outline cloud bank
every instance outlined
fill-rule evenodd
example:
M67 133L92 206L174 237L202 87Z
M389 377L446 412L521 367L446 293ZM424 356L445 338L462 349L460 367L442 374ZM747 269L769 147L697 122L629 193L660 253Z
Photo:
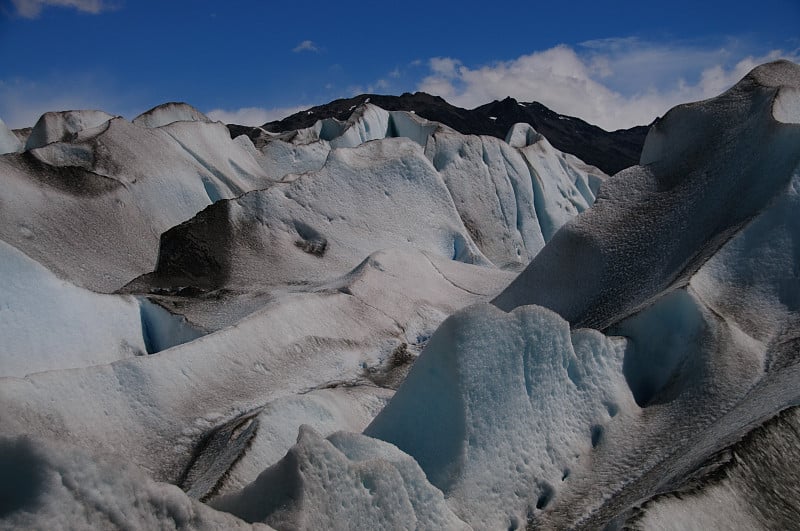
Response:
M713 97L731 86L758 64L781 58L800 61L800 51L787 52L774 50L758 56L738 54L736 43L712 48L697 46L646 43L634 38L587 41L576 47L562 45L509 60L476 67L467 66L457 58L437 57L428 61L429 74L418 84L418 89L440 96L460 107L471 108L510 96L521 101L538 101L560 113L576 116L609 130L647 124L677 104Z

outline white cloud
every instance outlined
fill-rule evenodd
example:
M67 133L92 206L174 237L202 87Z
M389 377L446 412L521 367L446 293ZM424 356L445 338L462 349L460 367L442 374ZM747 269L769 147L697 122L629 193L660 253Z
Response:
M317 45L313 41L309 40L305 40L300 43L294 48L291 50L295 53L298 53L306 51L311 52L315 52L315 53L320 51Z
M205 114L213 120L220 121L227 124L234 124L250 126L260 126L272 121L281 119L306 109L304 107L266 108L254 107L247 107L234 110L215 109Z
M677 104L711 97L727 89L758 64L783 57L798 61L798 51L787 53L777 50L756 56L744 54L734 42L719 46L666 45L643 42L634 38L587 41L576 49L563 45L510 60L472 68L453 58L433 58L428 62L429 74L420 83L417 89L441 96L456 105L471 108L510 96L521 101L538 101L560 113L576 116L609 130L647 124Z
M60 76L57 80L51 79L39 82L20 78L8 79L0 79L0 116L10 128L20 128L33 126L41 115L49 111L56 111L86 109L96 109L129 117L139 114L126 100L125 91L111 85L95 75L84 74L72 76Z
M34 18L38 17L43 9L48 6L69 7L85 12L95 14L114 8L115 7L104 0L11 0L20 16L27 18Z

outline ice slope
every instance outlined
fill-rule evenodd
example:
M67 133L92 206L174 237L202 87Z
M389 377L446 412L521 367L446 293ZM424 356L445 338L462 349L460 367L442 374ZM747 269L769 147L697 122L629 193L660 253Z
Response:
M798 504L798 472L796 464L798 459L797 431L800 426L798 408L794 407L784 411L746 435L742 440L714 457L690 483L678 491L657 497L636 510L626 525L631 529L706 529L715 528L738 529L790 529L796 527L800 511Z
M0 120L0 154L13 153L21 150L22 144L13 131L10 130L2 120Z
M141 470L120 459L100 459L81 450L62 443L26 437L11 438L2 436L0 442L0 529L254 529L267 530L272 528L265 525L250 525L229 514L218 512L199 502L190 498L176 486L155 482Z
M576 475L550 510L534 521L539 526L595 528L604 525L655 494L682 488L709 457L782 409L800 402L798 364L800 357L797 340L799 280L798 282L796 244L800 235L794 214L800 179L796 161L800 153L797 125L774 122L776 103L796 94L791 88L799 83L798 66L781 61L759 67L728 93L721 96L722 104L731 103L731 93L747 114L741 125L745 136L751 123L769 122L773 145L758 142L759 154L752 145L746 155L763 162L764 175L757 171L733 183L748 191L727 214L733 216L763 200L758 212L731 235L725 219L715 226L727 236L719 248L714 234L700 253L708 260L676 289L661 294L648 307L610 327L609 331L629 338L622 370L636 400L644 409L640 418L607 437L615 442L596 453L591 473ZM714 151L696 145L701 160L713 168L716 157L731 156L727 150ZM716 191L717 182L709 179L697 195L725 200L727 196ZM701 116L719 108L720 101L711 100L688 107ZM638 278L642 284L662 282L660 268ZM735 149L732 128L720 128L718 133ZM757 496L743 512L760 511ZM738 165L724 160L716 160L716 166L731 169ZM684 132L674 143L691 145ZM783 480L776 476L774 489L783 489ZM661 148L672 152L668 138ZM602 231L602 238L615 237L613 233ZM705 133L712 144L720 139ZM738 161L746 169L750 161ZM607 201L620 201L609 194ZM599 490L598 477L604 479Z
M238 289L250 284L271 285L318 281L345 273L371 252L390 247L418 248L463 261L519 270L545 245L539 220L550 231L590 205L602 174L552 149L539 134L528 144L513 147L496 138L461 135L408 113L388 112L367 103L345 123L330 119L318 122L314 127L267 141L261 150L270 162L263 166L283 183L216 204L193 219L167 232L162 238L158 265L154 274L126 288L130 290L190 286L205 290L221 288ZM305 173L283 175L288 158L297 169L313 169Z
M353 147L367 141L389 137L403 137L411 139L425 148L425 154L440 173L453 198L457 210L477 245L497 266L515 268L526 265L558 228L569 219L592 204L599 185L607 177L603 172L555 149L529 125L517 124L511 129L505 142L493 137L460 134L446 126L425 120L411 113L398 111L388 112L368 103L356 110L346 123L331 119L320 121L304 135L309 138L319 138L330 142L331 147Z
M128 357L144 355L195 339L203 334L177 317L147 301L128 296L100 295L74 286L58 278L39 264L4 242L0 242L0 375L21 377L34 372L104 364Z
M553 309L577 326L590 326L601 329L641 309L661 293L686 283L705 261L785 189L800 163L800 127L795 123L785 123L774 116L786 117L800 82L800 66L786 62L759 66L735 86L715 99L676 107L651 129L642 154L641 165L620 172L604 184L594 207L565 227L494 303L506 310L525 304L538 304Z
M393 399L363 433L394 444L416 459L430 482L442 490L455 513L476 529L518 528L524 525L530 515L547 507L562 483L576 470L590 465L592 449L603 441L605 424L635 414L638 410L622 373L624 341L610 339L592 330L570 331L569 324L550 310L526 305L508 314L488 305L476 305L451 316L437 331Z
M222 124L179 122L157 129L145 129L117 117L93 128L80 130L66 141L58 141L20 153L0 156L0 174L4 177L0 214L0 237L60 276L83 287L99 291L113 291L134 278L153 269L156 262L160 233L190 218L217 199L234 197L245 191L269 185L272 181L243 141L232 141ZM42 117L37 129L54 120ZM73 123L66 118L56 123Z
M420 146L406 139L389 139L363 144L355 148L333 150L322 170L301 175L288 182L213 205L191 220L167 232L162 238L158 265L151 281L156 286L196 286L202 289L232 288L240 290L251 285L279 285L320 282L345 274L373 252L389 248L418 249L449 259L484 265L490 264L471 240L438 173L424 156Z
M371 386L391 380L392 373L400 370L393 358L397 349L416 351L444 318L458 308L492 297L512 278L508 273L459 263L409 251L394 251L374 254L350 274L312 292L286 294L270 301L262 308L231 326L152 356L130 358L110 364L79 369L38 373L22 379L0 378L0 431L6 435L31 434L119 455L149 471L156 479L178 483L192 463L192 455L209 435L227 425L229 432L273 401L287 396L342 384ZM214 469L215 453L205 460ZM262 470L273 463L263 463Z

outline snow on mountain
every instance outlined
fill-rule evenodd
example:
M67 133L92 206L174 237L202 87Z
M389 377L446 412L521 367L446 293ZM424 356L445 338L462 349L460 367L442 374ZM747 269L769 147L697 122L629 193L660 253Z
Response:
M0 293L6 377L0 377L1 479L29 474L22 489L3 479L0 527L76 527L98 525L288 528L594 528L707 523L720 502L738 522L767 527L791 522L793 465L780 457L794 426L793 407L800 403L800 288L797 211L800 191L800 66L780 61L761 66L720 97L675 108L651 129L639 165L608 179L601 171L557 150L530 125L515 125L503 139L465 135L410 113L364 104L343 122L326 116L306 129L234 139L185 104L166 104L133 121L58 113L40 121L38 136L55 140L0 157L3 289ZM112 291L125 284L124 295L101 295L84 289Z

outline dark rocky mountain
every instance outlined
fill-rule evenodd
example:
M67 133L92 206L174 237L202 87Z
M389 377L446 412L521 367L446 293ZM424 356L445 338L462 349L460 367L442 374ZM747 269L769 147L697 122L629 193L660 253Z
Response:
M346 99L341 99L297 113L279 121L268 122L262 128L273 133L284 132L309 127L318 120L326 118L347 119L357 107L367 101L387 110L413 111L418 115L427 119L443 123L464 134L486 135L504 138L512 125L516 123L528 123L545 136L553 146L562 151L570 153L612 175L622 169L638 164L640 153L650 126L641 126L609 132L575 117L561 115L536 102L530 103L520 103L512 98L497 101L469 110L454 106L440 97L419 92L393 96L366 94ZM233 137L245 133L255 141L261 133L260 129L230 124L229 128Z

